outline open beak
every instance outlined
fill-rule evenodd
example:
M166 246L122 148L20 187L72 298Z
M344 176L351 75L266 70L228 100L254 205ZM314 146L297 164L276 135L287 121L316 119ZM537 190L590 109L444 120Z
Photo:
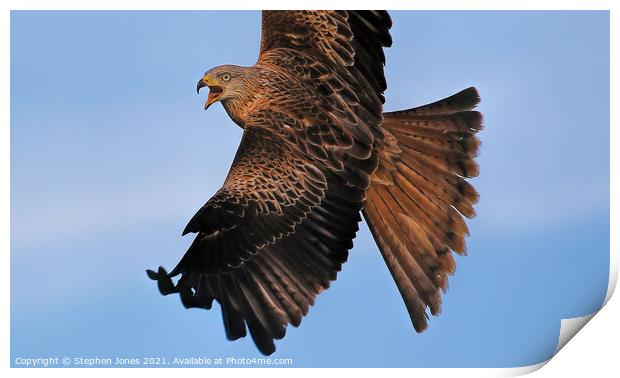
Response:
M204 108L205 110L209 108L213 103L217 101L222 94L223 89L216 80L207 75L200 80L197 85L197 93L199 93L201 88L205 87L209 87L209 92L207 100L205 103Z

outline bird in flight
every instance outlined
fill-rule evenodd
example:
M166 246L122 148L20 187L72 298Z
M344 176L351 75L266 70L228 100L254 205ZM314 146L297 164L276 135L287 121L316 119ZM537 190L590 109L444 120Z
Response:
M214 300L220 304L227 339L237 340L249 332L260 352L268 356L275 351L274 340L284 338L288 323L298 327L319 293L328 288L346 261L363 215L404 302L416 332L427 328L427 307L434 316L441 312L441 292L447 290L448 278L456 270L453 253L464 254L468 229L463 217L475 217L473 206L478 200L478 193L465 179L479 175L475 158L480 144L476 134L482 127L481 113L472 110L479 102L479 95L473 87L434 103L402 111L383 113L384 93L386 89L384 48L391 46L391 20L387 11L263 11L260 54L254 67L222 65L205 72L196 89L209 88L205 109L219 101L233 121L244 130L241 142L224 184L191 219L182 234L197 234L184 256L169 274L163 267L146 272L156 282L162 295L178 293L185 307L211 309Z

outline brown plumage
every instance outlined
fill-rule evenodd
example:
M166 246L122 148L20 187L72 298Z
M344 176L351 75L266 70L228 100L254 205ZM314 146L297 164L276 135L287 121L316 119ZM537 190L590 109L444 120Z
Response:
M327 289L346 260L363 213L402 296L417 332L427 328L427 306L435 316L441 309L440 290L447 290L448 277L456 267L451 252L464 253L468 230L462 216L473 217L478 194L465 179L479 174L475 158L480 143L475 135L482 127L481 114L471 110L480 99L473 87L439 102L400 112L382 113L386 83L383 71L385 60L383 48L391 45L390 18L386 11L264 11L260 56L254 67L220 66L207 72L197 86L211 88L205 108L220 100L231 118L245 131L225 184L191 219L183 234L198 233L185 255L169 274L162 268L146 273L157 282L162 294L179 293L184 306L210 309L214 299L220 304L227 337L232 341L245 336L248 329L260 352L271 355L275 350L274 340L283 338L288 324L298 326L321 291ZM170 280L180 275L176 285Z

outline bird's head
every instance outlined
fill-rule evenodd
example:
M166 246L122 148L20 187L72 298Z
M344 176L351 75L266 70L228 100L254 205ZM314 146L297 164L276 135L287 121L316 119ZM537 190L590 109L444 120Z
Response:
M246 68L232 65L223 65L211 69L205 73L203 77L199 81L197 85L197 92L199 93L200 89L204 87L209 87L209 94L204 106L205 110L212 104L218 101L225 101L236 98L242 95L246 82Z

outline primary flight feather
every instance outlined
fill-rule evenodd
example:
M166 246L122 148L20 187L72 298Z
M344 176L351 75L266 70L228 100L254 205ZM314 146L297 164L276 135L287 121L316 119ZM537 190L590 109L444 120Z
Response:
M178 292L184 306L210 309L214 299L220 304L227 338L233 341L250 333L259 350L268 355L275 351L274 340L284 338L288 323L298 327L318 294L329 287L346 260L363 214L403 298L415 329L422 332L427 326L427 306L435 316L441 310L441 290L445 291L456 264L451 252L464 253L467 227L462 216L471 218L479 195L465 179L479 174L475 158L480 143L475 135L482 127L481 113L472 110L480 100L474 87L435 103L399 112L383 113L385 83L383 48L391 46L391 19L386 11L262 11L262 41L258 60L252 68L226 65L208 70L198 83L197 91L206 86L210 89L205 108L220 101L233 121L245 130L225 183L193 217L182 234L197 233L186 254L169 274L164 268L147 272L164 295ZM170 279L180 275L176 284Z

